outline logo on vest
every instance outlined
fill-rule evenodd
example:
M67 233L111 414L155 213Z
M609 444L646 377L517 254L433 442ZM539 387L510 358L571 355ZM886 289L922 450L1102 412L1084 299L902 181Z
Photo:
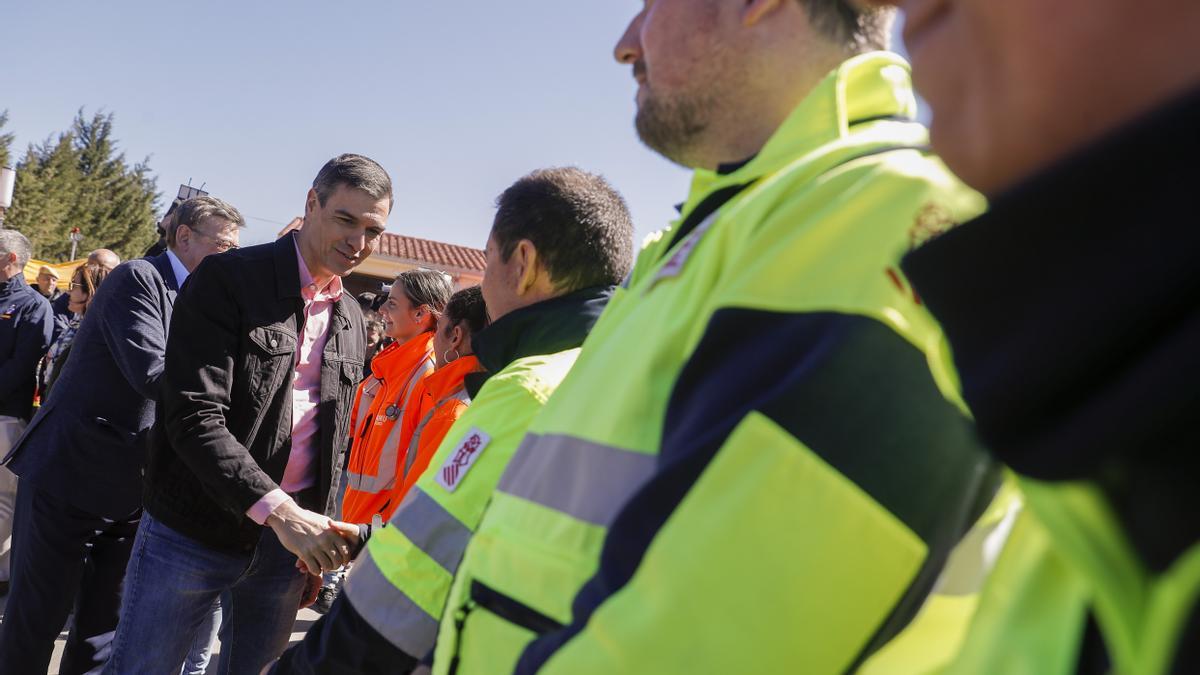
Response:
M438 471L436 478L437 483L450 492L454 492L465 478L467 472L490 442L490 436L483 432L477 427L472 427L451 455Z
M660 269L655 278L655 283L659 280L678 276L683 270L686 263L704 236L717 219L717 211L706 218L691 232L685 238L671 257Z

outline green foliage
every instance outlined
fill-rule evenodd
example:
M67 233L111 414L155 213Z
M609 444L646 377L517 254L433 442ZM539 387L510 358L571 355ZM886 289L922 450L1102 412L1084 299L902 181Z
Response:
M124 260L140 256L157 238L155 230L156 184L145 161L129 166L114 144L112 114L96 113L88 119L80 109L70 129L40 144L31 144L18 164L13 204L4 224L27 235L33 244L35 256L45 260L67 260L72 246L67 235L72 227L79 227L83 235L76 257L82 257L95 248L110 248Z

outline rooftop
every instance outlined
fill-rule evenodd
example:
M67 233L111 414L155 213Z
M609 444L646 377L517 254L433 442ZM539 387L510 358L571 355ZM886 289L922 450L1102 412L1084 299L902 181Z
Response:
M481 272L487 267L483 250L393 233L384 233L375 249L374 254L413 261L439 267L448 267L471 271ZM281 236L302 226L302 218L296 217L277 235Z

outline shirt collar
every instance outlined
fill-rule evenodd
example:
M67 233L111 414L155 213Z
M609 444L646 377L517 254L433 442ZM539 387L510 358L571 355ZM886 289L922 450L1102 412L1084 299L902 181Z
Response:
M168 248L166 254L170 263L175 276L178 288L181 288L188 277L190 273L177 256L172 250Z
M299 248L297 237L293 236L293 242L295 247L300 280L301 294L306 302L321 301L339 301L344 289L341 277L335 275L324 288L318 289Z

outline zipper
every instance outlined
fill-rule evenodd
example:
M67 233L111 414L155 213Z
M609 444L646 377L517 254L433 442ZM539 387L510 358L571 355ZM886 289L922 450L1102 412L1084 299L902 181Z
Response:
M456 636L455 648L448 671L449 675L455 675L459 665L463 633L466 621L471 612L477 609L483 609L504 620L534 633L538 636L564 628L563 624L512 598L502 594L474 579L470 587L470 596L466 603L455 612L454 617Z

